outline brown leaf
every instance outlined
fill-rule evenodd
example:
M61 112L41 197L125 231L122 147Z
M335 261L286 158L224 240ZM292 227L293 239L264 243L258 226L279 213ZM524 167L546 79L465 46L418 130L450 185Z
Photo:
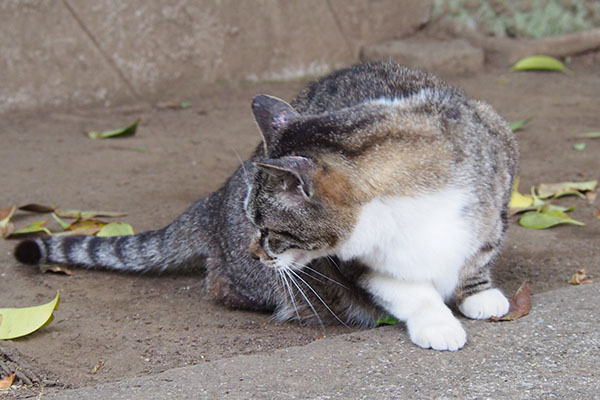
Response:
M576 273L570 278L571 279L567 282L572 285L578 285L590 283L593 281L586 275L585 269L580 269L576 271Z
M16 210L16 206L11 206L13 207L4 207L0 208L0 221L1 221L12 216Z
M11 387L16 376L16 375L14 372L13 374L3 377L5 378L0 379L0 390L4 390L9 388Z
M50 272L57 273L61 273L70 276L73 274L72 270L64 266L59 265L55 264L40 264L39 267L41 272L43 273Z
M593 202L595 201L597 197L597 194L598 193L589 191L585 193L585 196L588 201Z
M77 234L94 235L99 232L102 227L106 225L106 223L102 221L93 219L86 219L82 220L78 220L69 225L65 230L68 231L74 232Z
M510 305L509 312L505 316L501 317L492 317L489 319L495 322L500 321L512 321L520 318L528 314L531 308L531 290L529 282L525 281L517 290L513 298L509 301Z
M19 207L20 210L25 211L40 213L49 213L54 211L55 207L38 204L34 203L30 203Z
M17 208L16 206L0 208L0 234L3 238L7 238L14 231L15 227L10 221L11 218Z

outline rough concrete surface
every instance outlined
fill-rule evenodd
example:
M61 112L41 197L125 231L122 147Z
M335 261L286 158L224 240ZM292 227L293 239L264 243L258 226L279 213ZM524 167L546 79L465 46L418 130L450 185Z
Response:
M217 399L444 399L600 399L600 332L598 325L600 302L596 301L599 288L598 283L585 286L566 288L533 296L533 311L523 319L508 323L499 323L464 321L470 333L470 344L456 353L427 351L411 345L405 331L395 327L378 328L374 330L347 334L314 342L305 346L278 350L273 353L234 357L207 364L175 369L156 375L47 395L47 399L95 399L99 398L130 399L200 398Z
M8 0L0 2L0 68L3 84L0 88L0 112L47 106L125 102L136 100L159 99L170 93L189 97L208 84L225 81L264 80L281 80L321 74L357 59L360 47L364 44L409 35L429 19L432 0L381 0L374 2L366 0L310 0L302 1L268 0L245 1L229 0L181 0L169 2L137 0L124 2L113 0L87 2L43 0Z

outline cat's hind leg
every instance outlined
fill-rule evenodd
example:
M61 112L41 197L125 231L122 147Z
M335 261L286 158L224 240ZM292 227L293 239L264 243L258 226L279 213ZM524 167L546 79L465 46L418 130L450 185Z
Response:
M464 316L473 319L488 319L493 316L496 317L501 317L507 313L509 309L509 302L499 289L493 288L490 273L491 266L498 251L496 246L492 246L488 244L482 247L467 263L460 272L459 283L455 291L454 296L459 309Z
M380 273L372 272L365 278L366 288L374 297L376 302L395 317L405 322L411 341L420 347L438 350L449 350L454 351L463 347L466 342L466 333L459 321L454 317L451 310L447 307L439 293L431 283L419 283L403 281Z

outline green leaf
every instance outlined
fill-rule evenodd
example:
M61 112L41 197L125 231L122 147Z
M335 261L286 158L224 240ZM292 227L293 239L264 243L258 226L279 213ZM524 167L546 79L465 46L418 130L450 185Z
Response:
M546 229L561 224L572 224L582 226L586 225L584 223L571 219L565 212L558 210L552 210L544 208L539 211L527 211L519 220L520 225L526 228L533 229Z
M586 146L586 143L584 142L578 142L580 143L575 143L573 146L574 150L581 151L585 150Z
M529 117L518 121L511 122L509 123L510 129L514 132L521 130L524 125L525 125L533 119L533 117Z
M106 211L102 211L94 210L86 211L71 209L55 209L55 214L62 218L87 219L92 219L98 217L109 217L107 218L121 217L127 214L122 212Z
M382 317L381 317L374 322L378 325L395 325L399 323L399 320L396 318L390 315L386 315Z
M60 297L60 291L50 303L32 307L18 308L8 308L0 309L0 340L12 339L24 336L48 325L53 319L53 312L58 308Z
M53 233L45 227L47 220L39 220L35 221L24 227L11 233L11 234L6 237L13 238L18 236L41 233L42 232L50 235Z
M189 108L192 104L191 101L184 101L180 103L180 108L183 109Z
M51 213L52 216L55 220L61 227L64 231L65 230L70 226L70 224L62 220L59 216L54 213Z
M577 182L562 182L546 184L544 183L540 184L537 190L539 198L544 199L551 197L557 198L568 195L575 195L582 198L586 198L581 192L594 191L597 186L598 182L596 179L591 181Z
M87 132L87 136L92 139L101 139L117 137L125 137L134 135L136 131L138 125L141 119L139 117L137 120L127 127L113 130L101 131L97 131Z
M576 136L577 138L588 139L595 139L600 138L600 131L596 131L592 132L587 132Z
M100 237L117 236L124 236L133 235L135 232L132 226L126 223L122 222L111 222L103 227L96 235Z
M553 57L542 55L532 55L524 58L518 61L512 66L511 70L514 71L540 70L547 71L556 71L563 72L568 74L572 74L572 71L567 68L562 62L557 59Z

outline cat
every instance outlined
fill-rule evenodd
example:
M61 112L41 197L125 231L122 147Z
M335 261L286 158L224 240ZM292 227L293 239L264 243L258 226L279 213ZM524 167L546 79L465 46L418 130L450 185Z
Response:
M466 332L447 304L455 304L463 315L476 320L505 315L510 304L499 289L493 288L489 271L499 253L507 227L507 207L518 164L518 144L507 123L488 104L471 99L432 74L387 62L370 62L339 70L308 85L290 104L273 96L257 95L251 105L263 141L219 190L200 200L163 229L120 237L75 236L32 238L16 245L14 256L24 264L55 263L129 271L162 271L183 268L206 268L204 288L208 297L231 307L271 311L276 320L374 326L377 319L387 313L405 322L411 341L420 347L455 351L466 345Z

